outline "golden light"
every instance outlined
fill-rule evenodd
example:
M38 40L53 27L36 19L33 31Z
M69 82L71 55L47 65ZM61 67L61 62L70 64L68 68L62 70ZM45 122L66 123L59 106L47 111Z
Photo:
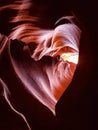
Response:
M67 54L62 54L61 57L64 61L68 61L73 63L78 64L78 54L75 54L69 53Z

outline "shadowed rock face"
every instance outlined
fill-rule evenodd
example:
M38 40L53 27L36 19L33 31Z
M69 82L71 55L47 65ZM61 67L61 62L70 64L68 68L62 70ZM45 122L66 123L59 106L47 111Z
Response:
M92 33L92 24L94 25L92 21L90 21L89 6L88 10L82 7L82 3L73 4L73 8L72 7L71 1L65 2L68 6L65 12L64 2L65 1L55 3L57 2L48 1L48 5L45 1L35 1L34 7L26 4L30 2L24 1L20 9L19 2L13 7L11 4L8 8L13 8L12 10L8 9L4 11L9 14L6 17L5 13L0 15L5 17L0 22L1 33L7 35L7 37L3 35L0 36L0 107L1 114L0 119L0 129L4 130L8 127L8 130L13 129L22 130L29 129L33 129L37 130L41 129L72 130L87 130L92 129L97 130L97 99L98 95L97 82L97 71L96 44L96 40L94 43L94 38L96 37L96 33ZM80 32L79 28L73 23L72 18L64 17L57 22L58 18L71 13L66 13L71 9L73 9L77 15L82 22L83 22L82 27L81 43L79 47ZM75 63L69 61L67 56L79 55L79 59L77 67ZM36 13L36 15L29 13L27 8L30 8L33 7ZM15 16L10 22L6 22L9 20L8 16ZM59 7L64 7L60 11L56 9L61 8ZM40 15L38 15L38 11L42 11ZM55 115L55 108L56 110L56 114L54 117L53 112ZM55 8L56 8L54 11L54 5L56 5ZM41 7L46 7L45 10ZM87 15L88 19L84 17ZM51 8L51 11L48 10ZM26 10L26 14L24 13Z

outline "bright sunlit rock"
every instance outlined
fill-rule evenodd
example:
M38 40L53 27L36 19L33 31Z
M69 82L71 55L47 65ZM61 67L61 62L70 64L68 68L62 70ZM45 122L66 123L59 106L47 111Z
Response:
M62 54L61 57L64 61L68 61L73 63L78 64L78 54L73 54L69 53L67 54Z

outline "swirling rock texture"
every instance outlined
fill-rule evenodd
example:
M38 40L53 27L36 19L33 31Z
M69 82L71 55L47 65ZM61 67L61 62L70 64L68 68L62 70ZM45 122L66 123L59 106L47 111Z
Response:
M74 3L72 8L72 2L67 2L69 3L63 1L59 2L47 1L35 1L25 0L21 1L17 0L18 1L7 1L5 4L3 0L1 3L0 26L1 33L0 38L0 129L3 130L49 130L88 130L92 129L96 130L98 129L97 102L98 95L97 80L97 62L96 54L97 50L96 45L96 41L94 42L92 33L89 32L95 31L90 26L92 22L89 23L89 16L87 11L85 15L87 14L88 18L83 17L84 12L80 12L83 7L81 2L81 8L78 8ZM77 15L83 23L81 30L74 20L73 16L70 17L66 16L68 10L72 10L78 11ZM57 9L59 8L59 10L54 9L54 4ZM67 4L66 9L65 9L64 5ZM79 55L79 61L77 60ZM51 11L49 10L51 6Z

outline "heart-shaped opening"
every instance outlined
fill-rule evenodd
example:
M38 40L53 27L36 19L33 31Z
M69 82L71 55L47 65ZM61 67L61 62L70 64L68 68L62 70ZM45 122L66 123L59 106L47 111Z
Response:
M21 27L24 30L20 30L20 26L10 35L12 35L12 39L17 39L15 38L20 37L19 39L24 42L26 43L21 51L22 51L22 56L19 56L17 61L17 58L13 56L12 59L12 63L16 72L20 79L23 83L25 88L37 99L44 105L47 107L55 114L55 106L58 101L64 92L67 88L71 81L75 71L77 63L78 63L79 47L80 33L80 29L73 23L66 23L58 26L54 29L49 30L38 28L34 31L31 26L31 24L26 26L25 24L21 25ZM31 27L29 34L27 36L27 31L26 33L28 26L29 28ZM16 47L13 48L17 48L14 51L18 48ZM13 55L15 54L10 54Z

